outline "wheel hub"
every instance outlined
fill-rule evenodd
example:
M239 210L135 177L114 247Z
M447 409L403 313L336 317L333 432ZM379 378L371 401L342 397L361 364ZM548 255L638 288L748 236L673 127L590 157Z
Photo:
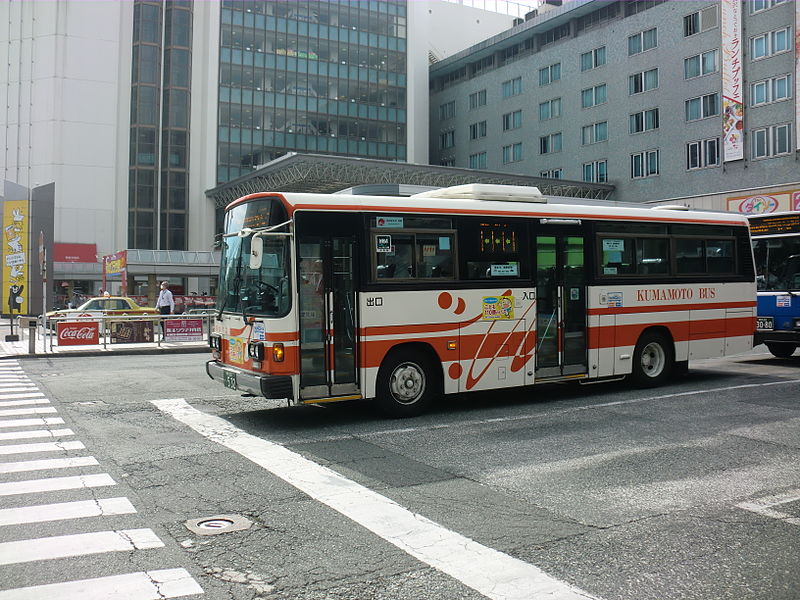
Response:
M425 389L425 376L422 370L419 366L412 363L403 363L396 368L390 379L391 392L398 401L406 404L415 402L421 397Z

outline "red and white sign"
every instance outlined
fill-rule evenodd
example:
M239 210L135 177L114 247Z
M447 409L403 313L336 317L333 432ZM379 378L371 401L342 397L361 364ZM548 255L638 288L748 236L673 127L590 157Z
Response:
M167 341L199 341L203 339L203 319L168 319L164 321L164 339Z
M53 245L53 260L56 262L67 262L74 263L78 262L93 263L97 263L97 253L96 244L55 243Z
M99 322L57 322L57 340L58 345L94 345L99 344Z

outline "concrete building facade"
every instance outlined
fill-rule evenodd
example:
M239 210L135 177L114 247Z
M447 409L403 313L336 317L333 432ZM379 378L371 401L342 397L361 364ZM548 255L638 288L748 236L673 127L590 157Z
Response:
M767 0L756 2L703 1L699 2L576 0L542 13L431 67L430 135L431 163L611 183L617 200L643 201L756 189L778 185L800 190L800 163L798 159L798 58L794 43L800 11L795 1ZM728 210L721 202L717 209Z

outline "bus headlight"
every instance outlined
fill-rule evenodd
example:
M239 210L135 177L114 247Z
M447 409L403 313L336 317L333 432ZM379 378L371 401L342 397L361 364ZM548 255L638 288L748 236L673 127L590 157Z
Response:
M264 359L264 344L260 341L257 341L248 343L248 357L254 361L258 362L262 362Z
M216 334L212 334L209 338L209 345L211 349L220 352L221 350L221 336Z
M283 362L285 355L285 351L283 343L275 343L272 348L273 362Z

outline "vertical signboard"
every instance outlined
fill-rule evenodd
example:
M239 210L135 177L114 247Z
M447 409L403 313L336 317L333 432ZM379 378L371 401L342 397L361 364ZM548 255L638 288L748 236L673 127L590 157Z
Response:
M722 93L724 162L744 159L744 115L742 74L741 3L737 0L721 0L720 5L721 14L722 58Z
M103 287L107 291L107 278L119 278L121 283L122 295L127 295L127 250L123 250L113 254L103 256Z
M26 299L29 293L27 289L29 270L28 250L29 238L29 207L27 199L3 202L3 257L2 286L4 303L3 312L7 309L11 313L27 314L28 306Z

